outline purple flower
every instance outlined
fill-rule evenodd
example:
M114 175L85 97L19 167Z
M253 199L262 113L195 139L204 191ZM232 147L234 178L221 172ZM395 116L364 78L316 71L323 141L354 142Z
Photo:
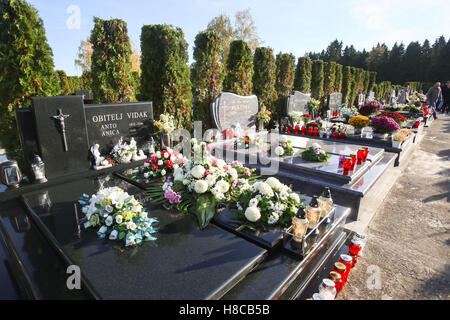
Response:
M375 117L372 121L372 126L376 128L377 130L387 132L392 132L400 129L400 127L396 121L394 119L387 117L379 116L381 117Z
M179 195L172 190L169 190L165 192L164 197L166 199L168 199L170 204L178 204L181 200L181 195Z

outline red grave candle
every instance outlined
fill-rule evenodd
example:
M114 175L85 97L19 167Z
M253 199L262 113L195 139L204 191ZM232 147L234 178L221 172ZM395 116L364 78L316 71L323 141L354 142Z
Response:
M302 133L302 135L305 135L306 133L306 128L304 125L301 129Z
M346 135L345 133L341 133L340 135L340 139L343 140L345 139Z
M288 126L287 133L290 134L292 133L292 126Z
M300 127L298 126L296 126L295 129L295 134L297 134L298 135L300 131Z
M342 283L341 287L341 291L344 288L346 281L344 277L345 277L346 270L346 266L340 262L336 262L334 265L333 272L340 274Z
M360 250L361 252L362 246L362 242L358 240L352 240L349 245L349 250L350 254L354 255L358 257Z
M368 147L363 147L364 151L364 160L362 161L366 162L367 160L368 154L369 156L369 151Z
M331 271L333 272L330 272L329 277L330 280L334 281L336 290L338 294L343 288L343 283L341 274L335 271Z
M345 265L346 269L344 276L344 282L347 282L348 280L348 276L352 267L353 263L353 260L351 256L342 254L340 257L340 258L339 262Z
M359 149L357 153L357 164L360 165L361 165L364 160L365 153L364 149Z
M314 128L310 127L308 129L308 135L311 136L313 135L313 129Z
M351 154L350 156L352 160L351 172L352 171L354 171L357 160L357 156L355 154Z
M337 140L339 136L339 133L338 132L334 132L333 135L334 139Z
M318 128L314 128L314 136L318 136L318 130L319 132Z
M350 157L346 157L343 163L343 167L344 171L343 174L346 176L348 176L352 166L352 159Z

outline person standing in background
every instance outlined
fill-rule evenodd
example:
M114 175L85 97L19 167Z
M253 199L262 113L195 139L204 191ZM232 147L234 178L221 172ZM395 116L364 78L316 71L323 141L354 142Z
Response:
M442 99L442 92L441 87L440 89L441 84L440 82L436 82L428 91L426 95L427 98L427 102L432 109L432 111L434 119L437 119L436 112L435 107L436 109L436 104L438 99Z
M409 103L409 85L406 84L402 90L401 91L397 100L397 103L401 104L405 104Z
M443 113L447 113L448 114L450 110L450 81L447 81L446 84L442 85L441 88L443 102L444 102L440 111Z

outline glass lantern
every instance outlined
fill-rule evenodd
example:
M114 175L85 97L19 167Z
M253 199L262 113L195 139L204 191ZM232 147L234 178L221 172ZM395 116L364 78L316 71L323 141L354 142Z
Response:
M35 155L32 163L31 166L34 176L34 182L35 184L39 184L44 183L48 181L45 176L45 165L41 158L37 155Z
M0 164L0 179L2 183L8 187L14 188L18 188L20 183L22 180L22 175L20 171L18 166L17 161L7 161Z

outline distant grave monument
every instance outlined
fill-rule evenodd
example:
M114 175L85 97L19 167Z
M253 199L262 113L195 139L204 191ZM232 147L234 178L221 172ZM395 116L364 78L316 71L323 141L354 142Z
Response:
M298 91L294 91L290 96L288 96L286 108L286 115L288 115L294 111L304 113L304 114L309 113L308 104L311 99L311 95L309 94L305 94Z

